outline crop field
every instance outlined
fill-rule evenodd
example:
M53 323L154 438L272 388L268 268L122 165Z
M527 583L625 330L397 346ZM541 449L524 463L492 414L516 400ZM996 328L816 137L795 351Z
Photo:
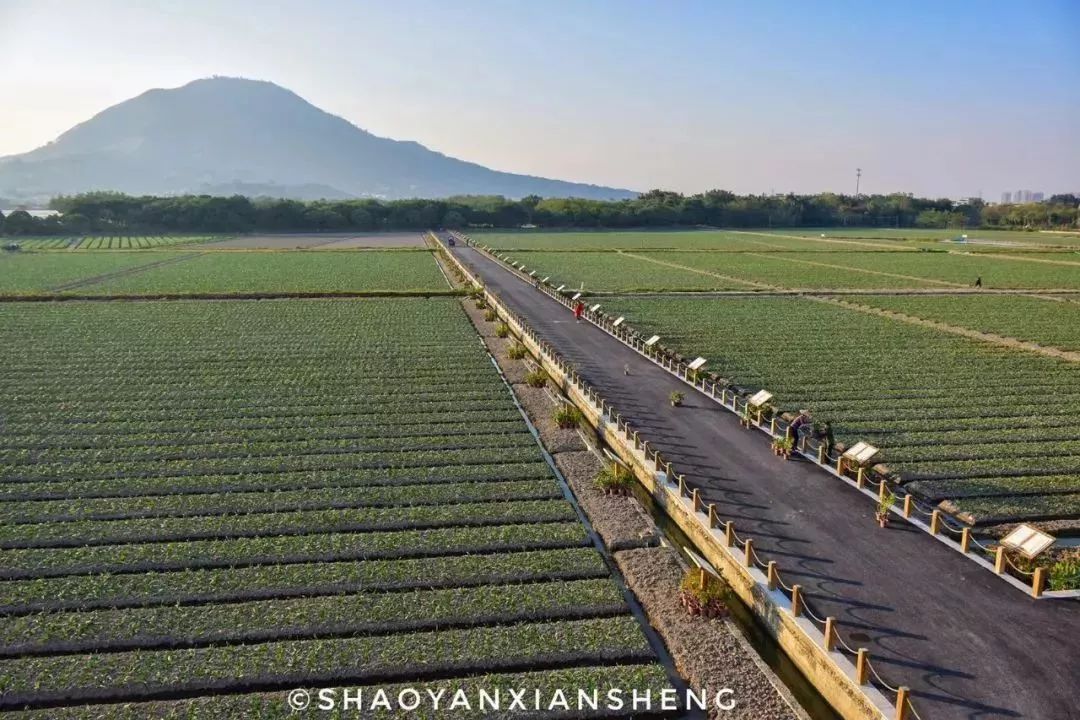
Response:
M1049 300L1044 297L978 295L908 296L861 295L851 301L908 315L1066 350L1080 351L1080 295L1072 300Z
M127 252L103 253L19 253L0 256L0 292L24 293L73 292L89 295L141 295L145 294L339 292L381 291L400 292L447 291L446 282L428 250L374 250L361 252L266 252L234 253L156 252L151 254Z
M776 289L799 290L850 289L876 290L917 289L935 290L969 288L981 276L984 289L1080 290L1080 257L1069 254L980 255L900 251L830 251L796 252L641 251L625 250L584 252L564 251L517 251L509 253L510 259L572 288L584 283L586 290L605 292L630 292L646 290L731 290Z
M537 687L668 687L668 678L522 418L457 301L447 298L0 304L0 498L0 708L34 718L287 717L286 691L295 687ZM428 252L394 254L430 261Z
M1009 518L1080 517L1080 371L1074 363L980 343L933 330L808 299L795 297L606 299L605 310L623 316L644 334L659 333L669 347L708 358L710 369L746 388L769 388L783 410L811 409L818 420L831 420L838 441L867 440L884 449L884 462L921 495L936 500L952 500L958 509L986 522Z
M478 233L473 237L479 242L500 250L707 250L721 252L811 251L816 252L839 251L858 249L891 251L898 249L894 243L858 243L839 240L822 240L815 237L800 238L755 231L687 231L601 231L579 232L524 232L504 233L490 232Z
M10 240L24 249L31 250L102 250L113 249L126 250L159 248L177 245L193 245L217 241L221 237L212 235L160 235L156 236L90 236L58 237L29 237Z
M113 253L0 253L0 293L44 293L84 279L127 270L149 264L160 257L155 254Z

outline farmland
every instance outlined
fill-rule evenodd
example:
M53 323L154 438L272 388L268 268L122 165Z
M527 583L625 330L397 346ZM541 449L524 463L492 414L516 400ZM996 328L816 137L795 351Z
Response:
M626 250L587 252L559 251L517 251L509 254L511 261L520 261L529 269L571 288L584 283L587 291L606 292L756 289L809 290L844 289L876 290L912 289L932 290L969 288L979 276L987 289L1080 290L1080 263L1071 255L978 255L897 251L838 252L831 248L820 252L784 252L642 251Z
M882 461L914 492L980 523L1080 518L1080 437L1074 419L1080 415L1080 373L1072 355L1078 349L1080 266L1073 252L919 252L920 243L941 234L917 232L910 236L854 230L805 239L816 247L782 248L783 243L805 241L783 234L772 239L767 232L537 233L477 235L477 241L522 248L507 254L553 284L595 293L605 313L622 316L643 335L659 334L665 345L685 355L709 358L709 369L745 389L769 388L785 412L809 407L819 421L830 420L838 442L865 440L883 448ZM778 244L773 249L747 246L758 240ZM975 294L971 286L979 276L984 287Z
M464 687L528 682L530 687L666 687L669 681L625 601L455 300L446 298L0 304L0 395L5 432L0 444L0 617L0 703L6 709L29 708L28 717L285 717L285 690L298 686ZM304 267L308 254L288 253L310 281L343 260L327 252L327 265ZM393 252L393 258L431 260L427 252Z
M11 241L17 243L21 248L29 250L107 250L114 249L121 250L154 249L180 245L195 245L218 241L219 236L201 234L197 235L112 236L68 236L19 238Z
M352 292L370 291L399 292L447 291L446 284L428 250L408 250L320 252L163 252L147 253L125 252L93 253L18 253L0 257L0 292L27 293L68 292L89 295L129 295L227 293Z
M817 418L831 420L838 441L867 440L884 449L884 462L922 496L936 500L952 500L960 511L978 512L978 520L1075 515L1080 509L1080 438L1073 420L1080 411L1080 374L1071 363L983 345L922 328L800 298L753 298L667 299L607 300L608 311L625 316L643 333L661 333L667 345L688 354L700 354L710 359L710 369L746 388L769 388L783 410L811 409ZM1011 495L1029 495L1019 506ZM990 382L995 392L983 392Z

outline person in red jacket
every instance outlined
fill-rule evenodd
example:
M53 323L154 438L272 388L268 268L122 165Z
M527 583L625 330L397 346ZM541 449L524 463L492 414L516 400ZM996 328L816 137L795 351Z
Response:
M573 311L576 322L580 322L585 307L583 302L579 301L574 305Z

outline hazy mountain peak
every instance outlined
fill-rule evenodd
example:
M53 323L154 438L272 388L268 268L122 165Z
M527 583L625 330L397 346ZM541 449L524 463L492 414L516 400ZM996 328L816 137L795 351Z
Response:
M320 110L290 90L267 81L215 76L170 89L153 89L107 109L60 135L54 142L27 153L0 159L0 196L30 198L93 190L117 190L138 194L170 194L190 192L229 192L230 188L265 186L280 188L282 195L306 197L313 187L329 188L336 196L433 197L468 194L500 194L515 198L527 195L614 198L634 196L628 191L499 172L433 152L417 143L377 137L343 119Z

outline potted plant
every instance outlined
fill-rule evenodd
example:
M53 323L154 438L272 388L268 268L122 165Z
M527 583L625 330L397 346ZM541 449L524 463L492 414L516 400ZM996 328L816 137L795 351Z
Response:
M594 479L595 486L603 493L609 495L629 495L634 476L630 470L621 464L611 462L606 465Z
M707 618L725 617L728 613L728 607L724 600L724 592L722 586L703 569L699 568L687 572L680 585L680 603L691 616L699 616Z
M892 491L888 491L885 496L880 498L878 502L875 517L878 522L880 528L884 528L888 526L890 515L890 511L896 501L896 496Z
M669 393L669 400L672 407L677 407L681 406L685 397L684 393L680 391L676 390Z
M784 457L784 459L789 459L794 447L794 442L792 438L784 436L774 438L772 442L772 448L775 455Z

